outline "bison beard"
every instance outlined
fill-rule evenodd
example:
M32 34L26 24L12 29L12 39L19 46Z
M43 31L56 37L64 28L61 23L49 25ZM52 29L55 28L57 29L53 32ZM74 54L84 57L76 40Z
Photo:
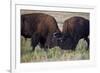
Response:
M43 48L45 47L45 43L49 33L50 34L51 34L55 32L60 32L59 27L58 29L57 23L54 17L51 16L43 13L34 13L30 14L27 14L21 15L21 35L25 37L26 38L32 38L31 41L31 42L33 49L34 50L38 43L40 43L40 47Z

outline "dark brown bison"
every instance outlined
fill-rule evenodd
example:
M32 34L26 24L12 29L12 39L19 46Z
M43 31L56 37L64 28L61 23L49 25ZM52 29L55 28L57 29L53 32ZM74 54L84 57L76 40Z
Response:
M38 43L39 45L40 43L40 47L43 48L45 47L46 40L49 34L51 34L55 32L60 32L59 27L58 29L57 23L54 17L51 16L47 14L41 13L34 13L30 14L27 14L21 15L21 35L25 37L26 38L32 38L31 42L32 40L31 44L32 42L33 51Z
M60 44L60 47L63 49L71 49L75 50L75 48L79 40L83 38L87 41L89 47L89 38L88 40L89 32L89 20L82 17L77 16L73 16L75 17L72 17L66 20L65 21L63 25L63 27L62 34L63 32L62 40Z

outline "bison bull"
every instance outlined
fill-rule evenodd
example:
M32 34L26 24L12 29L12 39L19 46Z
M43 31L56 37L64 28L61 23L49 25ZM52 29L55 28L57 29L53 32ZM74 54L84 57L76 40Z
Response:
M63 30L62 31L64 35L62 39L62 42L67 44L62 44L62 46L61 47L65 49L75 49L76 46L79 40L83 38L87 41L89 47L89 38L88 40L89 32L89 20L82 17L76 16L70 18L66 20L65 21L63 26Z
M33 13L31 14L27 14L21 15L21 35L25 37L26 38L32 38L31 42L33 49L34 50L38 43L39 45L40 43L40 47L43 48L45 47L46 40L49 34L52 34L56 32L60 32L59 27L58 29L57 23L54 17L51 16L43 13Z
M66 20L65 21L63 25L63 28L62 33L56 32L52 34L52 35L48 37L47 41L46 45L47 43L47 46L51 46L52 47L56 45L60 47L61 49L65 49L66 51L66 49L75 50L75 48L79 40L83 38L87 41L89 47L89 38L88 40L89 32L89 20L86 19L82 17L74 16L76 17L72 17Z

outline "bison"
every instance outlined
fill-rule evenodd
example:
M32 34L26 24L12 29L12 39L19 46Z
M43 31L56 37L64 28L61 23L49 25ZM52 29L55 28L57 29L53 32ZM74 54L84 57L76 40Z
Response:
M46 43L46 47L50 47L51 48L55 46L55 45L60 47L61 49L68 50L75 50L76 45L77 45L79 40L83 38L87 41L89 47L89 38L88 40L89 32L89 20L82 17L77 16L73 16L75 17L72 17L66 20L65 21L63 25L63 29L61 34L61 32L56 32L50 35L49 36L47 39Z
M40 44L40 47L43 48L45 47L45 45L48 35L52 34L56 32L60 32L59 27L58 29L57 23L54 17L47 14L41 13L34 13L30 14L25 14L21 15L21 35L25 37L26 38L31 38L31 44L33 48L33 51L37 45L38 44Z
M63 33L62 42L61 40L60 47L63 49L70 49L75 50L75 48L79 40L83 38L87 41L89 47L89 38L88 40L89 32L89 20L82 17L77 16L73 16L75 17L72 17L64 21L62 33Z

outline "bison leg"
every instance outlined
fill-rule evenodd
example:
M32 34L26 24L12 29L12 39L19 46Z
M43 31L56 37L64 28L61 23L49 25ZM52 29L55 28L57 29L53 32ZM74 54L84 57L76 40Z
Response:
M46 47L45 46L46 39L42 37L40 39L40 47L42 48Z
M45 45L46 43L46 38L41 37L40 40L40 46L42 49L43 47L46 52L47 50L47 49Z
M35 48L39 42L39 35L36 33L32 35L31 44L33 48L32 50L33 50L34 52Z
M88 47L86 48L89 48L89 38L87 36L85 39L87 42Z

